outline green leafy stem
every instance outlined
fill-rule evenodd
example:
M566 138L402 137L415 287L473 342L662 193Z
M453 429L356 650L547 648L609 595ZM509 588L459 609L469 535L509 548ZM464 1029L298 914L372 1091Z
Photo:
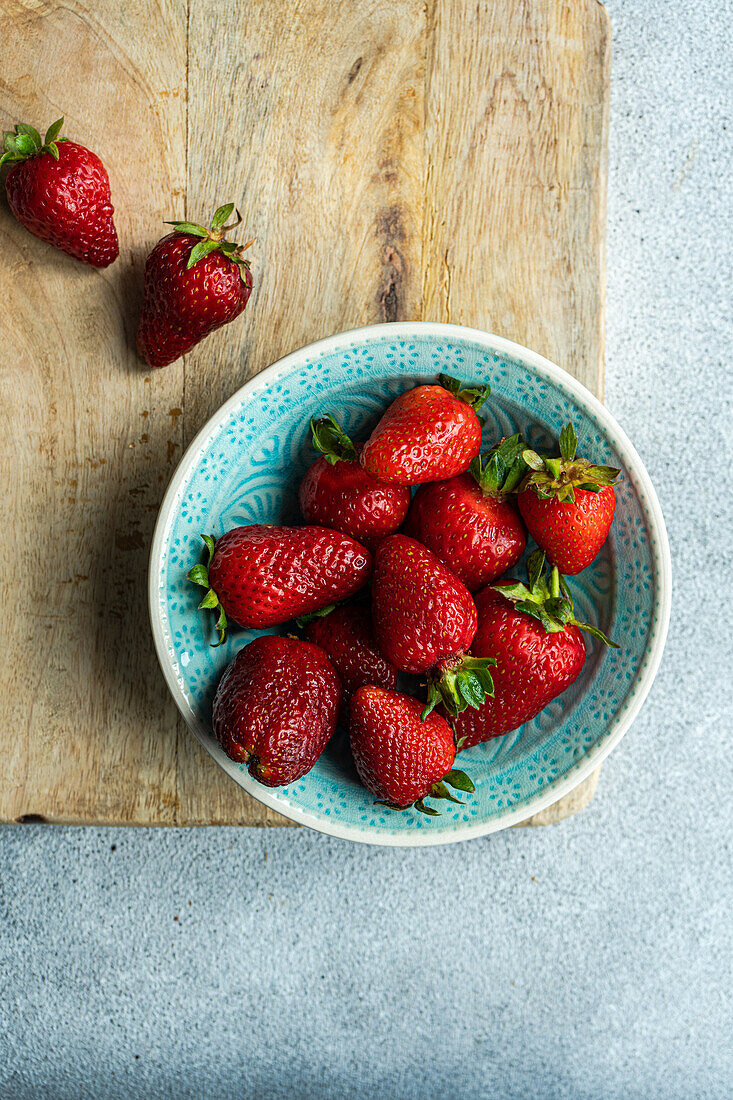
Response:
M214 648L222 644L226 639L228 622L225 612L216 593L209 583L209 570L215 549L215 540L213 536L202 534L202 538L208 552L208 559L206 564L202 563L197 564L186 574L188 580L197 585L206 589L205 595L199 604L198 609L213 609L220 608L216 626L219 637L218 642L212 644Z
M24 161L30 157L45 153L49 153L57 162L59 158L58 144L69 139L59 136L64 121L63 115L47 129L44 139L34 127L23 123L15 125L13 131L3 131L3 154L0 158L0 164Z
M429 797L447 800L458 805L465 805L461 800L455 797L448 788L467 793L475 793L475 787L469 776L464 772L458 769L451 769L441 780L432 784L427 795L408 806L400 806L385 800L375 800L375 804L385 806L390 809L402 812L409 809L413 809L428 816L440 816L439 811L425 803L424 798Z

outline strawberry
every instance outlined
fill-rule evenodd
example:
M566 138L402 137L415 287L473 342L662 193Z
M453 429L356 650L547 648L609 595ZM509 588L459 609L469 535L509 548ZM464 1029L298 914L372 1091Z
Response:
M433 817L439 812L423 803L426 797L446 798L453 802L460 802L450 792L446 784L458 790L472 792L475 788L468 776L453 768L456 753L452 730L446 721L436 713L431 714L423 721L421 717L422 705L407 694L367 685L358 689L351 702L349 733L354 762L364 786L382 803L396 809L412 807Z
M398 534L381 541L375 555L372 594L372 610L375 634L380 649L397 669L414 673L430 672L428 698L423 714L428 715L440 699L449 710L456 714L468 706L478 706L492 689L489 662L464 656L472 641L477 625L476 607L467 588L431 551L413 539Z
M388 407L364 446L361 455L361 464L370 475L381 480L407 485L451 478L467 469L471 461L480 451L482 426L475 410L484 403L490 391L490 386L462 388L460 382L445 375L439 375L439 385L422 385L405 392Z
M331 415L324 418L311 420L314 447L323 453L310 467L300 485L299 498L301 511L307 522L331 527L355 538L371 549L382 538L395 532L403 522L410 504L410 491L408 487L375 480L359 464L359 451Z
M119 255L118 239L114 224L108 175L100 159L86 147L59 136L64 121L63 116L50 126L43 140L37 130L26 124L16 124L14 131L3 133L4 152L0 162L12 164L5 183L9 205L17 220L34 235L87 264L100 269L109 266Z
M397 680L397 671L378 649L374 635L369 604L363 600L297 620L304 628L304 635L307 640L319 646L327 653L340 677L345 701L349 699L359 687L373 685L386 689L395 689Z
M484 464L479 456L472 461L470 471L450 479L421 486L413 499L404 529L405 533L427 546L473 592L502 575L520 559L526 546L526 533L513 496L509 496L528 470L521 456L524 445L515 434L491 449Z
M606 540L613 520L615 505L614 484L620 472L617 468L593 465L588 460L576 458L577 440L572 424L567 424L560 434L560 456L556 458L543 457L528 449L522 456L531 470L522 484L518 499L518 506L530 534L563 574L572 575L579 573L593 561Z
M369 578L372 562L370 553L350 537L322 527L286 527L255 524L232 529L217 540L210 536L202 535L209 553L208 565L195 565L187 575L189 580L207 589L199 608L219 608L217 627L220 643L225 639L228 617L246 628L261 628L282 623L292 618L320 610L330 603L348 598L364 586Z
M494 657L497 665L493 671L494 693L478 709L462 713L454 720L457 743L463 749L513 730L534 718L549 702L568 688L582 671L586 653L583 629L615 648L601 631L574 618L572 600L566 584L555 566L548 582L544 574L545 557L542 551L535 551L528 561L528 585L508 580L482 590L476 597L478 628L470 651L475 657Z
M140 354L151 367L162 367L181 357L210 333L238 317L245 308L252 290L252 278L247 261L242 258L242 253L253 241L241 246L225 240L225 233L239 225L240 217L228 227L225 223L235 208L230 202L216 210L209 231L199 225L186 222L171 223L175 231L160 239L148 256L145 267L143 300L137 335L137 346Z
M287 637L261 636L240 651L224 672L218 686L213 705L213 731L225 753L233 760L247 764L250 775L268 787L282 786L299 779L313 767L334 732L341 696L338 674L321 648L304 641Z

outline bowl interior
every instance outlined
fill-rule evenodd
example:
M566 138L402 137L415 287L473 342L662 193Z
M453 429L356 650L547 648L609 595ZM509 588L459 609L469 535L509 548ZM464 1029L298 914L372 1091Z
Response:
M433 843L488 831L535 811L550 791L572 786L593 768L637 694L639 677L652 656L652 638L659 627L659 532L650 516L646 480L631 449L563 372L546 373L537 357L489 336L462 336L459 329L442 339L426 326L402 338L379 327L337 337L301 351L257 378L220 410L185 455L162 506L151 565L151 600L154 631L166 678L189 725L228 773L246 789L287 816L338 835L387 843ZM200 596L184 575L202 554L201 532L217 535L238 524L300 522L296 488L313 457L308 418L332 411L356 439L364 439L389 401L415 384L434 380L441 371L471 382L491 382L492 393L483 410L485 447L518 430L535 448L552 448L564 423L572 419L579 439L579 452L623 470L612 534L594 565L570 582L578 616L599 626L621 645L608 651L587 635L588 655L582 674L571 689L520 730L462 753L459 765L469 772L477 788L462 806L441 802L441 817L429 818L412 811L394 812L378 805L358 783L343 737L337 737L310 774L284 789L266 790L221 752L211 733L211 704L218 677L235 653L259 632L233 629L225 645L214 649L213 616L196 610Z

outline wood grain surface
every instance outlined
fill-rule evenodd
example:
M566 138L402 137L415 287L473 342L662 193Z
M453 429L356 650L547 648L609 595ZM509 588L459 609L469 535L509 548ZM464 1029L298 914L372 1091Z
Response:
M0 444L4 540L0 581L6 649L0 672L0 820L144 824L286 824L226 778L183 726L153 656L145 602L146 559L157 508L182 449L215 409L247 379L290 350L336 331L372 322L422 318L473 325L519 340L553 359L602 395L605 192L610 29L598 0L374 0L335 6L327 0L251 0L225 5L213 0L0 0L0 125L28 120L41 128L64 112L67 134L99 152L109 170L121 246L120 259L104 273L84 267L27 234L0 201L0 289L4 298L4 353L0 376ZM213 335L180 363L151 374L134 355L134 336L145 255L173 216L203 219L223 201L236 201L251 237L255 290L243 319ZM575 812L592 798L598 773L529 823L546 824Z

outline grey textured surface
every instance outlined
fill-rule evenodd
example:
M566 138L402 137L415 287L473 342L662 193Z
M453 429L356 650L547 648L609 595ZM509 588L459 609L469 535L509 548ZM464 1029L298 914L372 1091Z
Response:
M549 830L518 830L444 850L372 851L301 831L148 831L7 827L0 834L0 1095L4 1098L251 1097L568 1097L721 1098L733 1094L731 1035L730 736L730 605L714 599L711 618L702 609L713 578L731 575L731 494L717 487L711 473L730 448L731 147L725 112L731 97L731 6L715 1L615 3L609 219L607 403L634 440L654 479L669 526L675 577L673 620L663 666L641 717L605 766L595 801L581 815Z

